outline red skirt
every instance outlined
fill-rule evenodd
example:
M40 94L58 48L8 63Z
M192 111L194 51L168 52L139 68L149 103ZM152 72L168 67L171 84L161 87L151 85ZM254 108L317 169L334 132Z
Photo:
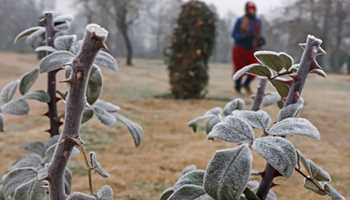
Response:
M232 48L232 56L233 68L233 72L235 72L244 67L251 64L258 63L257 59L254 56L254 54L255 50L247 49L237 46L236 46Z

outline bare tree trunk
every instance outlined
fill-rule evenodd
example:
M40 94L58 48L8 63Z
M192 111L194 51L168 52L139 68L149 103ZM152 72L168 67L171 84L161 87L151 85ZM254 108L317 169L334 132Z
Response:
M125 53L127 53L126 58L126 63L128 66L132 66L133 64L133 49L130 38L128 32L128 28L124 28L120 29L121 34L123 38L127 52Z
M344 22L346 18L346 13L344 9L343 11L343 2L339 0L337 0L336 5L336 14L337 18L336 27L336 33L335 35L336 41L334 49L331 54L331 65L335 70L338 73L341 68L341 64L339 61L339 54L343 38L343 36Z
M330 27L330 19L332 8L332 0L325 0L323 3L324 14L322 30L322 36L324 43L323 41L323 46L327 51L328 47L328 38ZM320 64L322 65L326 65L326 57L322 57L324 58L320 60ZM332 67L334 66L330 66L332 71L333 68Z

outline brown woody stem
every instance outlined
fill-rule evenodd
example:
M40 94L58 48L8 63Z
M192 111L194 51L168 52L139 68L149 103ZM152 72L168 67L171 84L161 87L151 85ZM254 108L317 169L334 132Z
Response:
M260 79L257 91L254 102L253 103L252 109L253 111L257 111L260 110L265 94L265 91L267 86L268 80L264 78Z
M66 194L64 188L64 172L74 146L77 145L75 141L80 139L80 133L79 135L82 115L86 102L86 91L88 79L94 60L98 51L102 48L108 34L106 30L97 25L89 25L87 28L79 55L75 58L73 62L72 83L67 97L65 111L65 118L63 131L59 138L59 142L56 148L53 159L49 165L48 180L50 184L50 200L66 200ZM78 196L74 198L69 199L83 199Z
M48 73L47 84L47 92L50 97L50 101L48 103L48 116L50 123L50 129L47 131L49 132L51 137L57 135L59 135L60 121L57 110L56 85L57 84L56 79L57 70ZM55 47L54 46L54 40L56 31L54 26L53 17L53 13L49 12L45 14L45 20L46 36L47 46Z
M289 90L289 93L286 101L285 106L296 103L300 96L304 87L306 80L311 68L312 64L317 56L318 50L322 42L321 40L309 35L307 38L306 45L305 49L301 58L300 67L296 78L294 82ZM265 172L258 188L257 195L260 199L265 200L273 184L273 179L280 175L271 165L267 164L265 168Z

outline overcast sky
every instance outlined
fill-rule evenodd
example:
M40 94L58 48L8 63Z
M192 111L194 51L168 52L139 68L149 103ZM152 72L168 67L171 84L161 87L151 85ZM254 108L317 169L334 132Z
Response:
M227 12L231 11L237 15L242 15L244 11L244 6L247 1L248 0L202 0L211 3L212 3L216 5L221 15L225 15ZM268 17L275 11L276 11L276 8L280 7L283 2L286 2L282 0L254 0L254 1L257 5L259 14L262 14ZM70 0L59 0L58 6L59 8L58 9L62 11L67 12L70 14L74 14L74 10L71 8L75 6L69 5L73 2Z

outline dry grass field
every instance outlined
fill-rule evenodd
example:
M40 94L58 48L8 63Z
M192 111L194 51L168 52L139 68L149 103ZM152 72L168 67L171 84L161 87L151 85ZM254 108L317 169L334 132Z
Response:
M229 147L227 143L207 141L204 134L194 134L186 125L189 120L215 106L221 106L233 96L229 65L211 65L209 95L206 100L197 100L181 101L164 98L169 92L168 78L166 69L162 61L146 60L137 60L134 67L122 67L120 71L114 74L104 70L105 80L103 98L120 105L122 109L129 117L142 124L145 131L145 139L140 148L134 148L132 140L124 127L107 128L101 125L95 120L91 121L82 128L82 137L86 141L89 150L97 151L99 159L104 166L113 175L108 179L102 179L95 175L96 187L109 183L114 189L115 199L122 200L157 200L162 190L174 183L180 171L189 164L195 164L201 168L205 168L208 161L217 149ZM308 138L298 137L292 138L296 146L303 150L304 154L318 163L331 173L335 185L348 199L350 196L350 77L346 76L331 76L327 79L323 79L313 76L309 79L304 95L306 106L301 116L307 117L321 130L321 141L314 141ZM46 111L46 105L40 104L32 104L33 109L28 117L12 117L6 116L6 133L0 134L0 171L3 172L13 161L25 153L20 147L28 141L46 139L47 119L38 116ZM19 76L37 64L35 57L31 55L21 55L9 53L0 53L0 85ZM288 180L281 178L277 180L278 186L274 188L281 200L315 200L328 198L315 195L303 189L303 179L296 174ZM70 164L73 174L74 190L87 191L88 187L86 172L83 162L76 157ZM264 167L264 161L256 156L255 169L260 170ZM36 87L46 87L44 78L39 81ZM267 110L275 117L277 109L272 107Z

